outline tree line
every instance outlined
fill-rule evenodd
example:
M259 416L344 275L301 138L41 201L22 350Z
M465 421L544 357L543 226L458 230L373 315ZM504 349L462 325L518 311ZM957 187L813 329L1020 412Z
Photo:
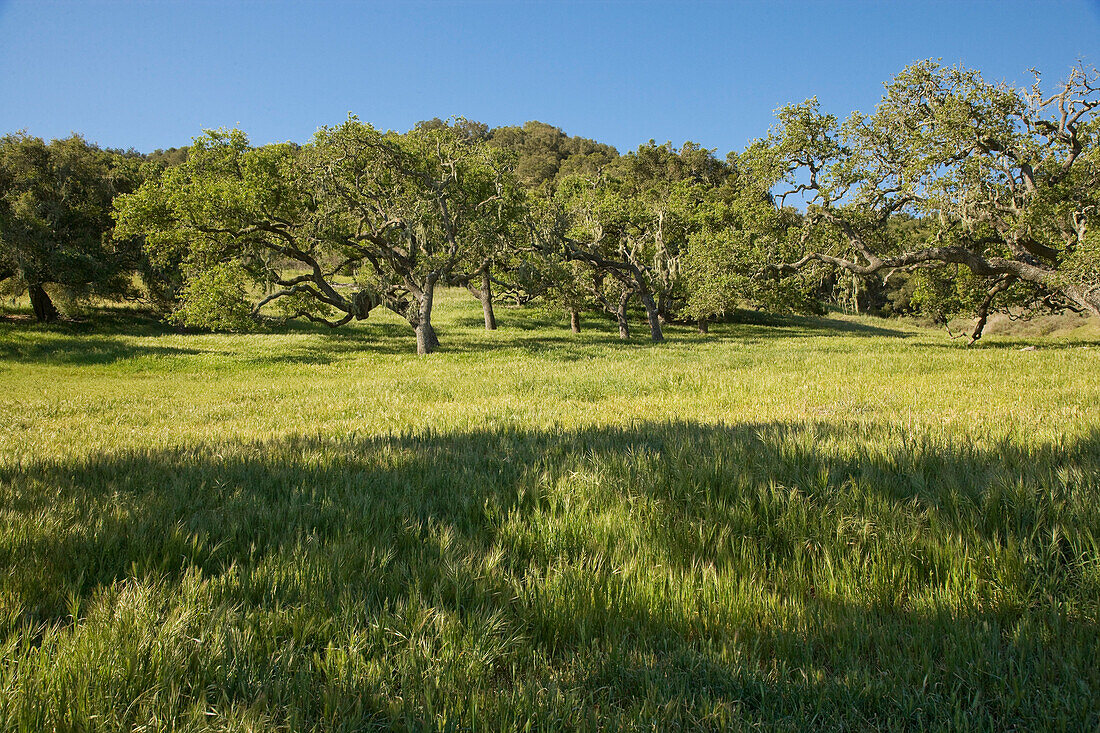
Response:
M651 340L660 341L669 322L708 323L746 307L779 312L820 312L829 303L888 314L923 312L940 321L965 313L975 317L970 341L977 341L995 309L1100 312L1100 122L1097 72L1078 66L1053 89L989 83L977 71L925 61L912 65L891 80L873 114L852 113L844 122L822 111L816 99L782 108L768 134L722 160L700 145L646 144L627 154L543 123L494 128L466 119L424 121L408 132L381 131L355 117L319 130L307 144L252 145L242 130L209 130L187 147L149 154L101 149L76 136L48 143L21 132L0 138L0 281L9 294L27 293L38 321L58 319L60 308L88 297L145 299L179 326L242 331L263 320L305 319L337 328L383 307L407 320L422 354L440 345L432 323L433 297L439 286L463 286L482 303L486 328L496 328L495 302L541 302L567 313L575 332L584 313L603 312L629 339L633 311L642 311Z

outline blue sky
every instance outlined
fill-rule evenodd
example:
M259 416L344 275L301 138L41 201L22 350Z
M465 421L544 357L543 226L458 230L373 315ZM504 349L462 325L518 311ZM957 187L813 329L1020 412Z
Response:
M1053 82L1079 58L1100 67L1100 0L965 2L896 1L866 2L299 2L69 2L0 0L0 133L22 129L47 139L77 131L101 145L149 150L186 144L205 127L240 126L257 143L308 139L318 126L338 123L351 111L380 128L407 129L420 119L463 115L496 126L538 119L628 150L648 140L696 141L723 154L766 132L776 107L817 95L826 109L841 115L875 105L883 82L912 61L933 57L983 70L987 79L1026 82L1029 67L1038 67Z

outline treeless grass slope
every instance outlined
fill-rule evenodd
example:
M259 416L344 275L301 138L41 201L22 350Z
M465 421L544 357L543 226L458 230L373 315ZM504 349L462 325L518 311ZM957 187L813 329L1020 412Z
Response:
M179 335L122 314L46 329L9 321L0 328L0 730L244 730L716 728L1095 728L1100 719L1100 343L1088 338L989 339L970 350L938 333L871 319L781 319L774 325L717 325L709 338L672 327L666 345L620 344L607 323L592 321L579 337L538 311L500 309L501 331L484 332L476 300L446 291L437 317L443 352L417 358L408 326L385 316L335 334L305 328L243 336Z

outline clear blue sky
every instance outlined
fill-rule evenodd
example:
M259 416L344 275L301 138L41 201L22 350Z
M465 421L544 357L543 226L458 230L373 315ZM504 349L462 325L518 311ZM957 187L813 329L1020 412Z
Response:
M205 127L241 126L256 143L308 139L318 126L339 123L350 110L380 128L407 129L420 119L461 115L496 126L538 119L628 151L651 138L678 144L689 138L723 154L766 132L777 107L817 94L825 108L841 115L873 107L884 81L912 61L930 57L981 69L989 79L1023 83L1034 65L1055 81L1079 58L1100 67L1100 4L1099 0L808 2L317 2L73 2L0 0L0 133L22 129L47 139L78 132L103 145L149 150L186 144Z

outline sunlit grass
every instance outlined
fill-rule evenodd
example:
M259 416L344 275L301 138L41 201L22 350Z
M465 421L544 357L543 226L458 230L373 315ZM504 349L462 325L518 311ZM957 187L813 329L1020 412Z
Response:
M416 358L409 327L383 314L344 332L292 329L244 336L179 335L124 314L53 328L0 322L0 726L10 730L481 728L1040 728L1094 729L1100 720L1100 342L1088 334L1030 341L992 336L971 350L937 332L866 318L719 325L706 337L672 326L667 344L619 343L608 324L593 320L575 337L555 315L501 308L499 332L484 332L477 302L448 291L437 315L443 352Z

